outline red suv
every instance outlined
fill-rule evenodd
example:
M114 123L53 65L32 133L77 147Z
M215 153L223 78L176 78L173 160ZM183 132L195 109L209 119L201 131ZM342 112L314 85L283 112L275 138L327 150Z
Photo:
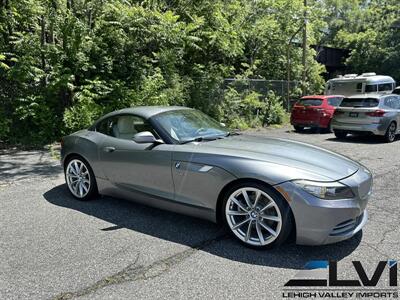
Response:
M344 96L335 95L331 95L327 96L323 95L314 95L312 96L305 96L296 102L292 110L291 117L291 123L294 127L296 131L302 131L305 127L309 127L317 129L321 128L326 130L331 131L330 127L330 123L333 116L335 110L337 106L339 106Z

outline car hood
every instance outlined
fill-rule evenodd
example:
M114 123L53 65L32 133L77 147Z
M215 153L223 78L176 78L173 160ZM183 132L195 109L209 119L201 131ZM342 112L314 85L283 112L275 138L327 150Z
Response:
M349 176L355 173L359 169L360 165L354 161L342 155L311 145L300 142L275 138L269 138L245 135L239 135L207 142L198 143L196 152L211 153L219 155L223 155L239 157L254 160L261 161L301 170L311 174L319 175L316 178L324 178L335 181Z

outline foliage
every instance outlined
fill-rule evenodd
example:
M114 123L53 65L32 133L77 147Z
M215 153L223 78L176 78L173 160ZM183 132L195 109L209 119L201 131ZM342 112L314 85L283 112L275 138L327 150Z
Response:
M398 4L398 0L377 0L373 1L359 0L324 0L327 12L331 12L326 16L331 20L324 40L329 40L332 45L351 50L350 56L346 62L351 72L357 73L368 72L375 72L381 74L393 76L398 82L400 79L400 24Z
M302 0L200 0L196 1L186 0L169 1L165 0L2 0L0 4L0 139L10 142L22 141L27 143L50 142L65 134L86 127L102 114L125 107L140 105L186 105L200 109L218 119L240 128L281 122L283 113L280 99L271 94L265 99L254 93L222 89L224 78L259 78L279 80L286 80L289 53L291 80L301 80L303 71L301 41L304 8ZM375 36L373 32L359 33L360 28L374 28L366 23L360 27L356 24L353 12L363 16L360 20L377 20L384 12L377 11L378 6L362 0L351 0L351 4L345 4L345 0L309 1L308 11L309 19L308 34L309 44L316 44L322 41L327 44L348 45L356 49L348 64L356 66L362 64L363 51L370 51L366 69L374 58L398 61L398 42L384 47L377 43L390 22L378 25L381 31ZM314 60L315 52L309 49L307 57L307 80L303 83L308 93L320 92L324 82L321 75L325 69ZM386 44L393 38L399 38L397 33L384 33ZM324 17L325 8L331 16L339 16L336 23ZM375 47L365 50L365 43L372 43ZM328 30L320 32L324 25Z
M72 131L76 131L88 127L92 124L94 120L101 116L103 110L101 106L96 103L101 97L103 95L107 93L103 87L102 82L98 82L94 81L87 85L83 86L81 91L77 92L74 96L74 105L68 107L65 111L63 120L67 130Z
M274 124L279 124L283 123L285 116L286 113L282 105L281 99L274 94L273 92L269 92L268 96L267 97L267 109L264 118L264 122L269 125Z
M269 92L266 98L264 98L257 92L245 90L240 92L233 87L229 87L225 93L221 108L225 113L225 117L223 120L229 127L241 129L246 129L249 127L255 127L264 125L280 124L283 122L285 115L285 111L282 105L282 100L271 91Z
M10 131L10 120L6 115L2 108L0 108L0 140L4 140L8 135Z

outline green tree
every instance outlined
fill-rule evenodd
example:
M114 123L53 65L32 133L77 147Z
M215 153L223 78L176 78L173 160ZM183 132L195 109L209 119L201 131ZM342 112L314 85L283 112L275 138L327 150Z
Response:
M290 38L302 24L303 1L299 0L201 0L197 1L185 0L170 1L164 0L0 0L0 139L10 142L41 143L52 141L67 133L87 126L103 113L124 107L138 105L186 105L201 109L220 120L226 119L230 111L221 89L224 77L246 78L286 79L287 53L288 48L291 60L290 69L293 79L300 79L302 73L301 50L296 39L289 43ZM266 109L256 95L239 95L242 107L248 113L239 116L240 122L252 126L264 124L280 118L269 118L274 112ZM307 60L307 87L309 92L318 92L322 86L321 67L313 60L314 52L309 50ZM321 22L316 4L308 7L310 15L309 36L310 43L318 39L320 34L317 29ZM281 105L279 100L273 100L277 111Z

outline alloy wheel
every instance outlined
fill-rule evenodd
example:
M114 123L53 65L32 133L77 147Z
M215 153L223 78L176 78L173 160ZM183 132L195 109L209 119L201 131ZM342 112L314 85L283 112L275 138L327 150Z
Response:
M90 173L85 163L78 159L72 159L68 164L66 170L66 181L69 189L73 195L79 198L83 198L89 193L91 185L91 180Z
M245 187L237 190L230 195L226 203L225 212L227 223L234 234L242 241L253 246L262 246L270 244L279 236L282 226L282 218L280 210L273 198L263 191L257 188L249 187Z
M388 130L388 133L389 141L394 141L396 136L396 124L392 122Z

